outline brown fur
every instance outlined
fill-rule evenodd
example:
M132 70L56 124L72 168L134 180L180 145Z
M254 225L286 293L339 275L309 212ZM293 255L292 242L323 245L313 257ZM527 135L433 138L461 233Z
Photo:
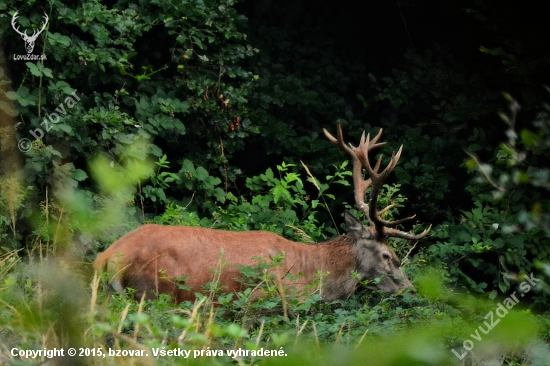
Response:
M349 234L323 243L309 244L293 242L273 233L262 231L234 232L195 227L175 227L147 224L123 236L98 256L93 267L98 271L108 270L115 273L115 288L131 287L137 290L136 299L145 292L149 298L164 292L171 295L178 301L195 300L195 292L201 292L201 286L214 279L214 271L219 264L222 251L223 255L221 262L229 261L220 274L220 284L228 293L242 290L242 284L234 280L242 275L236 265L253 266L259 265L252 257L261 257L271 264L271 258L283 252L285 256L282 268L276 266L277 277L282 278L287 273L297 276L301 273L301 277L290 284L303 291L307 285L316 279L318 270L328 274L322 281L321 296L328 301L346 298L354 292L358 281L351 276L351 271L357 271L362 280L385 276L376 287L383 291L394 293L412 286L407 277L401 270L399 260L387 244L375 241L373 233L350 214L346 212L345 218ZM186 276L185 285L191 287L191 291L179 290L172 279Z

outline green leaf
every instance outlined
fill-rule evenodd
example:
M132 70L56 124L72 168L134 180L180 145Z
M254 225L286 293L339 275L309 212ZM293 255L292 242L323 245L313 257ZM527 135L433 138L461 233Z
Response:
M48 41L54 46L58 43L64 46L69 47L71 44L71 38L69 37L56 32L49 32L48 35Z
M291 197L289 191L281 185L276 185L272 190L273 200L276 205L282 196L289 198Z
M203 43L202 43L201 39L197 38L199 37L194 36L190 37L194 40L194 43L198 45L200 49L204 49Z
M9 91L4 94L6 95L8 99L12 100L16 100L19 96L17 92L11 91Z
M38 98L34 95L30 93L28 88L23 86L21 86L17 92L17 96L18 94L17 100L21 106L36 105Z
M26 65L29 69L32 75L33 73L33 75L38 77L42 76L42 73L35 64L30 62L26 62Z
M209 175L206 169L201 166L198 166L195 173L195 178L197 178L199 180L204 181Z
M75 179L77 181L82 181L89 177L87 175L83 170L79 169L75 169L73 173L73 179Z
M48 68L44 67L43 66L42 72L44 75L45 76L49 78L53 78L52 70Z
M195 172L194 163L187 159L185 159L182 164L182 166L180 170L182 172L191 172L193 176Z
M531 131L525 129L523 130L522 130L520 134L522 143L527 147L530 148L539 144L541 140L540 137L535 134Z
M69 135L69 136L73 136L74 134L73 128L68 124L64 123L61 123L56 125L56 129L63 131Z
M215 187L213 194L217 201L221 203L225 203L226 196L224 190L218 187L216 189Z

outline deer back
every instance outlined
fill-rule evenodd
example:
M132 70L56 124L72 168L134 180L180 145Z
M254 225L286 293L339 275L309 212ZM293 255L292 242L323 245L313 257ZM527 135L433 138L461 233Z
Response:
M324 274L320 288L324 299L328 301L349 297L354 291L358 282L351 274L355 270L363 280L384 276L377 288L390 293L412 286L403 272L395 254L386 244L375 241L372 232L350 214L346 213L346 223L351 234L318 244L307 244L290 241L273 233L261 231L235 232L194 227L174 227L148 224L141 227L120 238L105 251L99 254L93 266L99 271L106 270L114 274L113 287L120 291L127 287L136 289L135 297L140 298L144 292L148 298L155 297L160 293L169 293L178 301L193 300L196 292L201 292L203 285L214 280L219 269L219 284L227 293L243 290L243 284L235 279L242 277L238 266L257 266L259 262L253 258L260 258L269 263L278 255L283 254L281 265L272 268L280 281L288 274L298 279L284 281L302 292L312 282L318 278L319 271ZM179 289L174 279L185 277L184 285L191 289Z

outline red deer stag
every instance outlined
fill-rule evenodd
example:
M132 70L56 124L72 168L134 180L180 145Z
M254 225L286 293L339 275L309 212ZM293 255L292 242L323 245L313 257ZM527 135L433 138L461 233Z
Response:
M395 166L401 154L401 147L397 155L393 154L389 165L379 174L381 159L372 169L368 156L369 151L386 144L377 142L381 135L382 130L372 139L363 132L358 148L345 144L339 124L336 138L324 129L328 139L349 154L353 161L353 176L356 205L368 218L373 227L367 227L346 211L344 217L348 234L320 244L308 244L293 242L273 233L261 231L234 232L196 227L175 227L147 224L125 235L97 256L93 267L98 271L107 270L115 274L111 285L120 292L126 287L136 289L135 297L140 299L144 292L149 299L163 292L172 295L178 302L195 299L195 292L201 291L201 287L214 279L211 268L215 268L220 259L220 252L228 263L219 275L219 284L228 292L240 291L244 285L235 280L242 276L237 266L257 266L253 256L268 260L283 253L284 259L278 273L289 274L299 278L291 283L298 290L305 290L306 286L317 278L319 269L326 274L321 287L321 295L325 301L347 298L354 292L359 281L383 278L372 287L391 294L407 289L414 290L395 253L387 244L388 236L416 240L427 236L431 226L419 235L413 235L394 229L397 225L413 217L391 222L385 220L380 216L392 206L377 212L377 196L384 181ZM185 277L185 285L192 290L179 289L173 279ZM372 185L369 204L364 203L365 190ZM366 170L369 178L363 181L362 168ZM352 271L360 275L352 277Z

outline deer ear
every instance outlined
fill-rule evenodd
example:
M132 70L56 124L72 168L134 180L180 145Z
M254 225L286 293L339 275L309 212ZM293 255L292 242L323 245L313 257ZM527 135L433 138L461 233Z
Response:
M368 239L373 239L373 235L371 231L365 226L355 217L347 210L344 213L344 219L347 230L350 235L357 239L365 238Z

